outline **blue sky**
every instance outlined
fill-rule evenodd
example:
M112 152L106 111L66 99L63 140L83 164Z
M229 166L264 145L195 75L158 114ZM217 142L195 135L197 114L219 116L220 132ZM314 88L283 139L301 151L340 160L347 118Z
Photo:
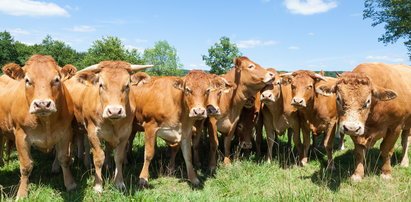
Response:
M364 62L410 63L402 41L386 46L377 40L384 32L383 26L371 27L371 21L362 18L364 0L196 0L127 0L121 1L95 0L0 0L0 30L10 31L15 39L28 44L40 43L48 33L56 40L64 41L76 50L86 51L94 40L107 36L116 36L122 39L127 48L137 48L141 50L153 47L156 41L166 40L177 49L178 55L185 69L209 69L200 58L222 36L228 36L232 42L237 44L243 54L264 67L291 71L299 69L322 70L351 70L357 65Z

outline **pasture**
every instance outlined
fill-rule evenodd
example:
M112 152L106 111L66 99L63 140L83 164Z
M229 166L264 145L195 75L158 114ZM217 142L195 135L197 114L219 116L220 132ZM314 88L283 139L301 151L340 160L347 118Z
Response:
M400 143L397 142L392 160L393 166L393 179L388 181L381 179L379 175L380 160L378 147L367 150L366 176L362 182L354 183L348 179L353 170L354 163L353 150L353 145L350 137L346 136L346 150L334 152L336 171L331 172L324 169L326 158L324 150L311 149L309 165L305 167L296 167L292 152L286 146L286 136L280 137L280 145L274 150L274 160L271 165L256 157L254 153L249 154L243 153L234 161L231 167L224 167L221 159L223 154L219 151L219 166L215 174L209 174L205 166L196 170L204 186L197 188L191 187L186 179L186 171L181 153L177 157L176 171L173 176L167 175L168 154L166 144L158 137L156 154L150 169L150 188L141 190L136 187L138 180L138 175L143 165L144 139L142 135L138 135L134 141L133 150L133 160L124 169L125 182L127 189L123 192L116 189L111 179L114 174L113 168L109 171L103 170L105 181L103 194L99 195L93 192L94 174L92 170L86 170L80 161L75 160L71 167L73 174L78 185L78 189L72 192L65 191L61 174L51 174L51 167L54 157L54 153L44 154L33 149L34 168L30 177L29 196L23 201L185 201L296 201L386 201L408 201L411 197L411 168L403 168L398 165L402 155ZM0 201L12 201L17 191L20 173L17 153L13 152L9 163L0 168ZM208 144L203 141L202 148L203 159L207 159ZM265 153L265 140L262 148ZM380 141L375 145L380 146Z

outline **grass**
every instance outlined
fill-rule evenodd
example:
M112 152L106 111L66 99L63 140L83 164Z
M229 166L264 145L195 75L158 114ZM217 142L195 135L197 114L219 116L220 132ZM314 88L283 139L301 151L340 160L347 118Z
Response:
M33 158L35 163L30 179L29 196L25 201L140 201L262 201L332 201L409 201L411 197L411 168L403 168L398 166L402 153L398 142L392 160L393 166L393 179L389 181L384 180L379 177L379 169L381 161L377 147L367 151L367 164L366 177L362 182L353 183L348 179L353 170L354 161L353 156L353 145L350 138L346 136L346 150L333 153L337 170L332 172L324 169L326 163L324 151L315 149L311 152L309 165L303 168L295 166L293 154L287 147L283 136L280 143L275 150L275 160L271 163L267 163L262 159L257 158L253 153L242 153L238 159L234 160L232 166L228 167L223 166L221 162L222 153L219 153L219 166L216 173L209 175L205 166L196 170L203 184L202 188L192 188L186 179L186 172L181 153L178 153L175 176L166 176L165 167L168 163L167 146L159 139L155 157L150 168L150 189L139 190L136 186L142 166L144 149L143 144L144 140L143 136L136 136L133 147L133 160L124 168L125 180L127 190L123 192L116 189L112 183L113 170L104 170L105 182L103 194L99 195L93 192L93 170L85 170L81 162L75 160L71 168L79 187L76 191L66 192L63 184L62 175L50 174L52 161L54 157L53 153L45 154L32 149ZM14 200L19 180L19 165L16 152L12 153L11 159L6 165L0 168L0 201L10 201ZM207 159L207 144L203 140L202 159Z

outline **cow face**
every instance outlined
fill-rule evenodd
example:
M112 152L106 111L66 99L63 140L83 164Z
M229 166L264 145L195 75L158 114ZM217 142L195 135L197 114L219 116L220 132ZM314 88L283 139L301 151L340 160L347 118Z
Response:
M91 85L94 87L98 88L99 100L103 110L102 114L102 118L105 119L115 120L127 117L126 110L126 106L129 101L129 93L131 81L131 77L132 71L136 71L140 69L133 69L129 63L121 61L104 61L99 63L99 64L96 68L79 72L78 77L79 81L87 85Z
M26 100L29 104L29 113L41 116L48 116L58 110L56 104L56 102L60 99L63 88L61 86L62 80L73 76L76 71L76 68L70 65L62 68L59 67L51 56L33 55L26 63L24 67L21 67L15 64L10 64L3 67L3 72L10 77L16 80L22 80L24 83Z
M227 80L222 77L218 76L214 74L208 74L211 84L211 88L208 94L207 105L207 110L208 116L212 117L216 116L221 115L221 111L219 107L219 101L222 94L230 92L231 91L235 84L232 83L227 81Z
M208 76L204 71L196 70L192 70L184 77L175 79L173 85L178 89L182 90L184 95L183 97L185 106L189 109L189 115L188 113L189 118L196 119L194 120L202 119L207 117L207 111L206 109L208 96L211 90L211 84Z
M335 93L336 97L340 131L350 135L363 135L365 130L365 123L372 107L377 101L385 101L393 99L397 96L394 91L374 86L368 76L364 74L347 72L342 75L336 82L326 85L321 85L317 87L316 91L322 95L329 96Z
M315 84L321 80L326 80L324 77L311 71L300 70L295 72L281 75L287 82L291 83L292 97L291 105L292 105L300 109L303 109L307 107L307 105L311 105L313 102L315 94L314 88Z
M277 72L273 69L266 69L269 71L274 73L275 75L275 80L271 83L265 86L261 91L260 99L262 103L269 104L275 102L279 100L281 96L281 86L282 80L279 76Z
M246 57L241 57L239 58L235 58L234 61L235 67L237 71L237 72L241 72L240 78L237 76L236 80L240 79L240 83L245 84L243 85L247 86L253 90L253 91L250 96L254 95L255 93L259 91L266 85L271 83L274 79L274 73L266 70Z

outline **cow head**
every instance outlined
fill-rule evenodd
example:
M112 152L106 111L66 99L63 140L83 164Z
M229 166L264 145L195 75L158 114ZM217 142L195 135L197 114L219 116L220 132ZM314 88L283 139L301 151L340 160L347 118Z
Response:
M224 78L220 76L218 76L214 74L208 74L211 84L211 88L208 94L207 105L207 110L208 116L212 117L217 116L221 114L221 111L219 107L219 101L222 94L230 92L235 85L234 83L228 81Z
M206 109L208 96L211 90L211 83L209 78L205 72L200 70L192 70L185 76L181 78L175 78L173 85L174 87L183 91L183 95L184 104L189 110L188 114L189 118L197 120L202 119L207 117L207 111Z
M274 79L274 73L266 70L246 57L241 57L239 58L235 58L234 61L235 66L236 70L236 83L240 83L248 87L246 88L250 89L249 94L250 95L246 95L246 97L250 97L254 95L259 91L266 85L271 83Z
M29 58L24 67L14 64L5 65L2 70L7 75L13 79L18 80L25 83L25 93L26 99L29 104L29 113L41 116L47 116L58 110L56 104L57 101L61 98L62 90L62 80L69 78L76 72L76 68L72 66L59 67L52 57L40 55L34 55Z
M105 119L115 120L127 117L126 110L126 106L129 101L129 92L131 84L135 78L130 75L135 71L151 67L153 65L130 65L129 63L122 61L101 61L98 65L94 65L79 72L78 73L78 79L81 83L98 88L99 97L99 101L103 109L102 118Z
M261 101L262 102L266 104L270 104L279 100L281 96L281 91L282 77L281 79L279 75L274 69L270 68L266 70L275 74L275 78L274 81L264 87L261 91L260 99Z
M325 77L319 74L309 71L304 70L300 70L292 73L288 73L280 75L287 82L291 83L292 96L292 100L291 104L299 109L303 109L312 104L315 96L315 92L314 87L316 83L322 80L326 81Z
M366 75L362 73L358 73L346 72L334 82L326 85L320 85L315 89L318 93L326 96L330 96L336 94L337 109L338 111L340 131L350 135L363 135L365 130L365 123L372 107L377 101L387 101L396 98L397 94L393 91L373 85L371 79Z

